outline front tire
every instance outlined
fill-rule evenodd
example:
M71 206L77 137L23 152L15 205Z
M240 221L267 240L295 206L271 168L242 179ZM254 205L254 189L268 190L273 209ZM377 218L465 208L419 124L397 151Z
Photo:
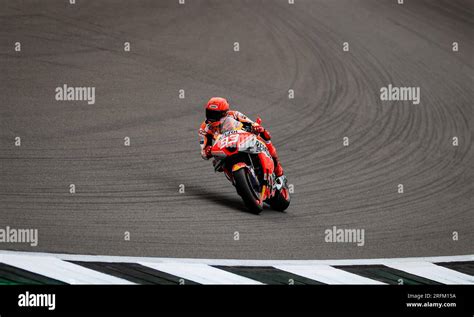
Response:
M234 172L234 179L237 192L242 198L246 206L251 212L255 214L259 214L263 209L263 202L260 198L260 193L256 193L253 188L250 181L249 177L249 173L246 168L242 168Z

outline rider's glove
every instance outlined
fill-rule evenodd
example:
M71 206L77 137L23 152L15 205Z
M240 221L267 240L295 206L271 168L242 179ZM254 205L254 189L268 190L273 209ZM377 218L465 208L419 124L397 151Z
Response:
M258 125L254 125L253 127L252 125L252 132L255 134L259 134L264 132L265 130L262 126Z

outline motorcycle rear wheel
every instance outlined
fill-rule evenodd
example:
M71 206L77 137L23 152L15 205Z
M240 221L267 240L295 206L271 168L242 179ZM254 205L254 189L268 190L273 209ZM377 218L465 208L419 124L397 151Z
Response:
M275 195L275 196L271 198L268 202L272 209L279 211L284 211L289 207L291 199L290 197L288 188L283 187L280 191L278 191ZM286 191L287 198L283 195L282 190Z

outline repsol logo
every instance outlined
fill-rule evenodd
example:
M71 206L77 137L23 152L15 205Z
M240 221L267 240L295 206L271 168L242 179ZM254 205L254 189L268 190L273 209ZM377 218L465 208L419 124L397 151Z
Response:
M223 135L226 136L233 134L239 133L239 131L237 130L231 130L224 132Z
M271 156L266 145L260 141L258 140L257 139L256 146L257 150L264 153L264 154L270 158L271 158Z

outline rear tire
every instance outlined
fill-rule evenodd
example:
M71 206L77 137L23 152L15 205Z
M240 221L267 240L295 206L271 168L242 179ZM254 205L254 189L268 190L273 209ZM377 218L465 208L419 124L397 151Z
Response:
M246 168L242 168L233 173L237 192L242 198L246 206L251 212L255 214L259 214L263 209L263 203L260 198L257 198L256 195L260 196L260 193L255 193L251 186L250 181L248 177L248 172Z
M275 195L275 196L270 199L268 203L272 208L272 209L283 212L284 211L289 207L291 199L288 190L288 188L282 188L282 190L286 190L288 199L285 198L283 194L279 190Z

